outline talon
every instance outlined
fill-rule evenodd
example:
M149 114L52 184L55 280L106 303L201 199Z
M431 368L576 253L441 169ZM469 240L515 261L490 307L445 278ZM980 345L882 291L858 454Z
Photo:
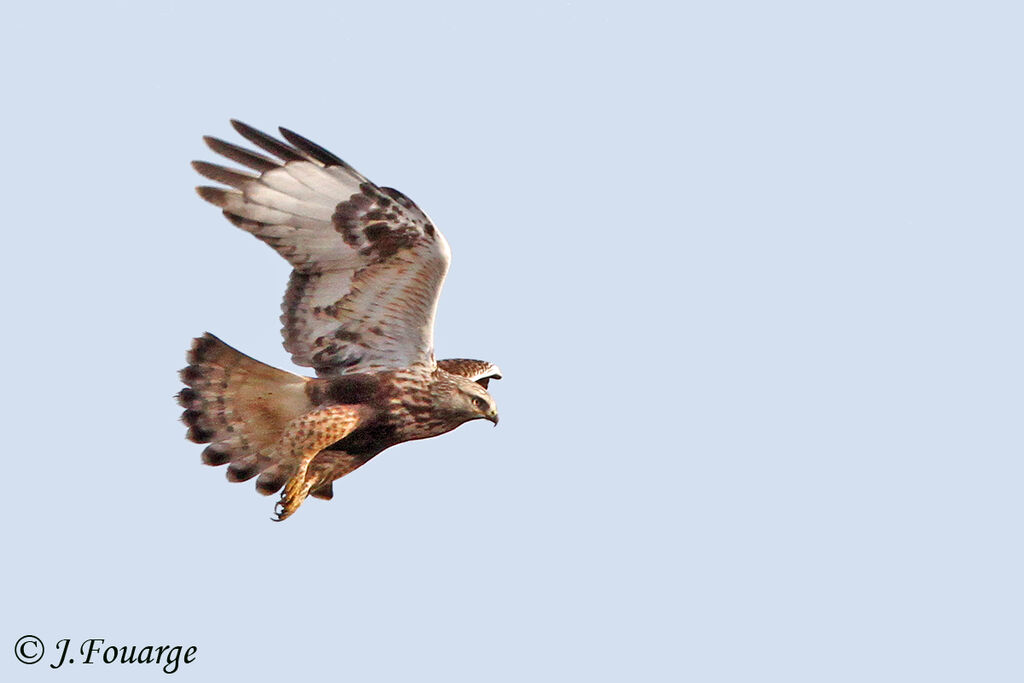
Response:
M276 503L275 502L274 511L276 518L272 517L273 521L280 522L287 518L290 514L288 511L288 507L284 501L280 501Z

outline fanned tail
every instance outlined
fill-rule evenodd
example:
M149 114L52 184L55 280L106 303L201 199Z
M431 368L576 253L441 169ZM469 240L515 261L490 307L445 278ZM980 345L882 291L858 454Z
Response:
M230 481L245 481L259 474L257 490L266 495L281 489L295 465L274 461L272 445L281 437L289 421L313 409L306 391L307 379L262 363L238 351L211 334L207 333L195 339L187 357L189 365L179 374L187 387L179 392L178 400L184 409L182 420L188 427L187 437L194 442L211 444L202 452L203 463L215 466L229 463L226 474Z

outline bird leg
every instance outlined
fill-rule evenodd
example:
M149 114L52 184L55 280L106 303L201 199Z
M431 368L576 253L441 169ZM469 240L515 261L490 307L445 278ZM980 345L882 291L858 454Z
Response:
M339 405L313 411L292 420L286 427L275 448L280 449L284 460L294 463L296 470L287 482L275 510L277 517L275 521L282 521L294 513L308 495L312 486L318 482L316 477L309 474L310 464L320 451L350 434L360 422L362 415L356 406Z

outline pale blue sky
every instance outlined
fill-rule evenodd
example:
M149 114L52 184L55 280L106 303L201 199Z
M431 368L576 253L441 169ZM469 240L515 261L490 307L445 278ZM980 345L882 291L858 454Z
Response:
M82 665L58 672L18 664L11 651L19 635L36 633L52 651L57 640L198 645L198 659L174 676L194 680L313 678L350 681L1019 681L1022 677L1022 361L1022 13L1014 3L515 3L168 3L150 6L100 2L9 7L0 30L3 69L4 309L6 507L2 679L139 680L163 678L157 667ZM439 308L438 355L481 357L500 364L506 378L492 386L503 420L392 449L338 484L333 502L310 501L286 524L270 523L273 501L199 463L200 447L186 442L173 397L190 338L208 329L252 356L293 371L277 332L287 264L195 196L192 158L210 159L202 134L233 138L229 116L269 130L283 124L325 145L375 181L411 195L446 233L455 257Z

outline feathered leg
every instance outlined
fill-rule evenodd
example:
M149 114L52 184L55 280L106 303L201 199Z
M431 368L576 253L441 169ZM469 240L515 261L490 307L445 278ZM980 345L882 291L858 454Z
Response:
M282 521L295 512L309 494L311 488L318 480L308 474L310 464L320 451L350 434L360 423L362 416L359 407L342 405L317 410L296 418L289 423L276 447L282 449L284 458L295 462L297 469L288 481L276 506L277 521Z

